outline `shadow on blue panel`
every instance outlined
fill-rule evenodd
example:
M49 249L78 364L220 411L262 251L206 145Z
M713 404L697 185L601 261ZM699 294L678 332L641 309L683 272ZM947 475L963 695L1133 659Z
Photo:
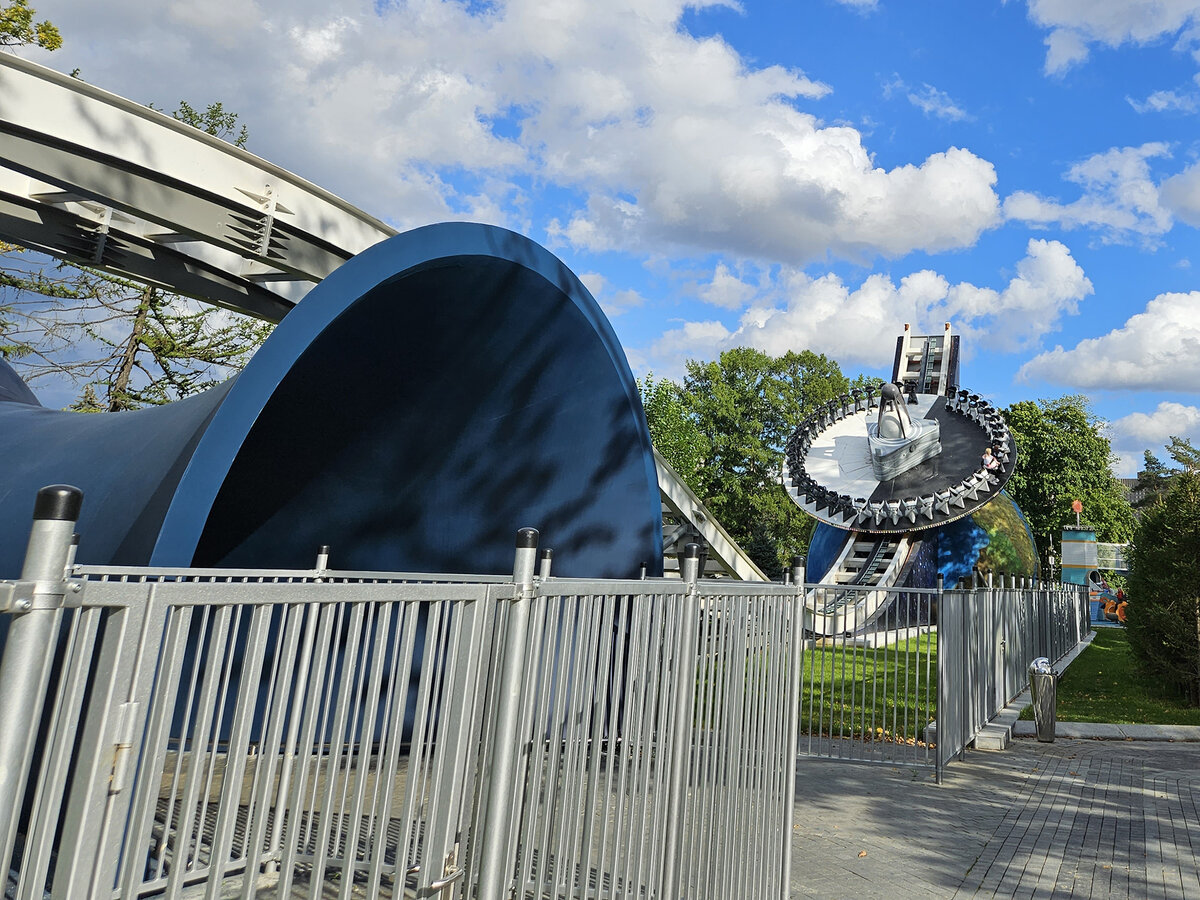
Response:
M502 573L511 569L513 536L523 525L540 528L543 547L554 547L556 574L599 577L635 576L643 560L661 574L661 508L650 442L634 379L609 324L580 281L546 249L503 228L450 222L402 234L359 254L321 283L289 314L238 377L206 394L159 408L115 415L86 416L44 409L10 376L0 397L0 457L13 462L0 473L0 577L18 573L34 495L45 483L74 483L85 492L80 563L307 568L319 545L332 545L332 564L343 569Z
M319 545L332 546L331 566L344 570L511 573L514 535L524 525L540 529L542 546L555 549L555 575L634 578L645 560L651 576L662 574L661 507L651 445L634 378L608 322L578 278L542 246L501 228L452 222L401 234L356 256L323 281L285 318L239 376L202 395L152 410L89 416L44 409L3 363L0 367L0 539L0 578L19 574L35 494L44 484L71 483L84 490L77 561L83 564L311 568ZM208 663L200 614L192 626L188 662ZM231 674L240 675L248 623L242 619ZM417 621L417 659L426 629ZM182 694L176 733L187 710Z

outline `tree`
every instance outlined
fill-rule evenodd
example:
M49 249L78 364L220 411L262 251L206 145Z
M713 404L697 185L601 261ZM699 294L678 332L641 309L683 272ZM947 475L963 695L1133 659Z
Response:
M1169 455L1182 470L1193 473L1200 473L1200 449L1193 446L1190 440L1176 436L1170 436L1170 442L1166 448Z
M0 47L17 47L33 45L49 51L59 49L62 45L62 38L57 27L47 20L33 22L36 10L27 6L27 0L12 0L8 6L0 7Z
M1158 503L1146 510L1138 526L1130 554L1129 597L1127 627L1130 643L1144 671L1152 677L1179 689L1190 703L1200 706L1200 472L1185 470L1173 479L1170 489Z
M1170 480L1174 472L1149 450L1145 450L1143 468L1137 474L1137 481L1131 492L1132 506L1136 509L1141 509L1158 502L1169 487Z
M814 524L787 495L779 480L785 443L800 421L820 404L846 392L851 386L835 361L809 351L789 352L778 359L755 349L739 348L723 352L718 360L705 363L689 360L682 392L705 449L703 462L696 472L695 490L734 538L769 577L778 577L793 555L804 552Z
M18 370L31 383L57 374L82 387L73 409L80 411L120 411L169 402L202 391L243 367L274 325L193 301L104 272L62 263L46 264L41 256L12 245L0 243L0 355L16 361ZM174 118L243 147L249 137L245 125L238 129L238 115L225 111L220 102L209 104L202 112L182 100Z
M656 379L650 372L639 383L639 390L653 445L691 488L696 491L697 472L705 456L703 437L678 385L667 379Z
M1018 448L1018 465L1007 486L1008 493L1024 512L1032 529L1040 560L1045 560L1057 543L1063 527L1076 522L1071 501L1082 500L1084 520L1094 528L1100 541L1125 543L1133 536L1134 515L1122 488L1109 466L1113 459L1110 442L1103 432L1104 423L1093 415L1085 397L1070 395L1053 400L1022 401L1002 411Z

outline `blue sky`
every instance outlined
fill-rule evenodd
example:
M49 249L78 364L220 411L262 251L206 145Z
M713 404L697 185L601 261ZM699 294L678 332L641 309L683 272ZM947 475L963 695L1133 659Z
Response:
M736 345L824 352L847 371L886 375L902 323L938 333L948 320L964 340L963 383L1000 404L1084 392L1109 426L1121 474L1133 474L1146 447L1159 452L1170 434L1200 438L1200 2L1114 0L976 0L949 2L582 0L323 2L44 0L34 5L65 33L61 52L25 55L126 96L163 107L220 100L250 127L250 149L402 228L448 219L478 219L519 230L554 250L580 275L609 314L635 372L679 377L688 358L707 359Z

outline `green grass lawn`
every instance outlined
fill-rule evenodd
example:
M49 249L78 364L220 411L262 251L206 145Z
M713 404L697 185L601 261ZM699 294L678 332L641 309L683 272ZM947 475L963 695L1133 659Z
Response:
M829 648L819 647L805 651L801 691L801 733L806 734L916 743L933 717L936 704L937 646L927 634L878 649L847 647Z
M1130 724L1200 725L1200 708L1187 708L1176 698L1161 691L1157 683L1147 678L1138 670L1124 630L1117 628L1098 628L1093 642L1068 667L1058 683L1056 716L1059 721ZM1031 707L1022 712L1022 719L1032 719Z

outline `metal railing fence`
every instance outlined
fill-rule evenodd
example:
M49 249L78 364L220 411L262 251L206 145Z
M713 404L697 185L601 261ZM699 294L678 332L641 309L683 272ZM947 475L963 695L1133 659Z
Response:
M825 611L836 607L845 618L845 631L807 640L802 657L799 751L803 755L860 762L931 767L940 782L946 763L963 752L987 724L1028 686L1027 665L1040 655L1057 661L1073 649L1089 632L1086 592L1074 585L1038 584L1001 577L999 588L989 585L969 590L905 589L847 585L805 584L808 602Z
M685 560L683 581L589 581L535 576L536 531L520 532L512 577L428 583L432 576L312 571L289 572L105 569L68 566L77 499L36 519L21 578L0 589L0 865L16 900L89 897L543 897L547 898L788 896L803 596L791 586L698 583L699 549Z
M980 588L944 591L939 600L938 623L938 766L961 754L978 733L1028 686L1027 665L1038 656L1057 662L1075 648L1090 631L1086 588L1068 584L1017 585L1017 578L1000 578L1000 586L988 585Z
M801 733L798 744L801 754L852 761L936 767L935 746L928 733L938 713L938 630L930 624L939 592L932 589L892 589L869 586L808 584L805 588L811 602L824 611L836 606L845 618L843 632L809 639L804 650L800 708Z

